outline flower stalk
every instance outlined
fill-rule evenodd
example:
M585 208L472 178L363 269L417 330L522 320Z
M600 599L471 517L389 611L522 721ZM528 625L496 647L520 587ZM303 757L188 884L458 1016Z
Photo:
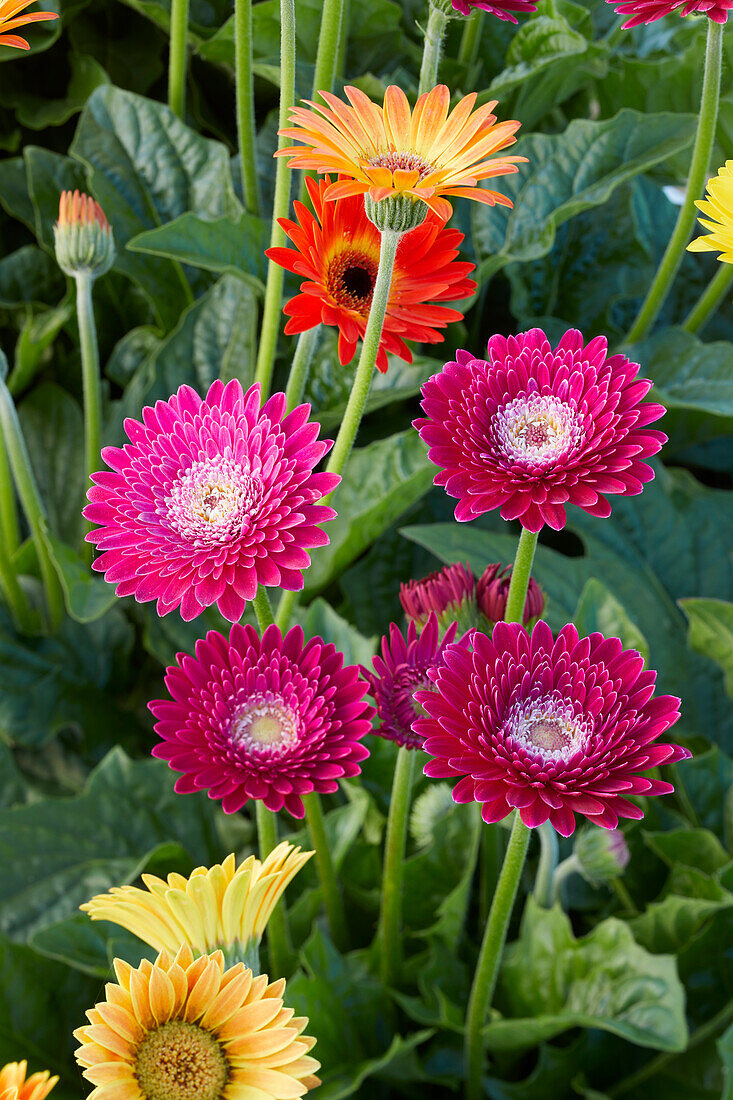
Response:
M169 55L168 94L169 107L179 118L183 118L185 113L185 105L189 0L172 0Z
M435 87L438 82L438 74L443 43L449 17L435 4L430 0L428 24L425 31L423 51L419 82L418 95L425 94Z
M291 970L292 952L290 945L286 913L284 900L280 900L274 909L269 919L266 930L269 954L270 973L280 976L288 976ZM277 816L265 806L264 802L256 800L256 820L258 837L259 857L263 862L278 844Z
M644 302L635 321L625 339L625 343L633 343L645 337L657 318L681 263L696 220L695 200L701 196L707 176L710 158L714 143L719 101L722 58L722 46L723 26L709 18L703 84L698 124L689 172L684 202L680 208L676 224Z
M733 264L723 263L684 321L682 327L691 333L697 333L706 323L728 296L733 285Z
M527 593L538 539L538 533L532 532L523 527L520 538L512 571L506 606L505 621L509 623L516 622L522 622Z
M256 134L252 52L253 44L252 15L252 0L235 0L234 12L235 64L235 90L237 127L242 189L245 207L249 213L256 215L261 214L261 200L257 170Z
M89 488L91 476L99 467L101 443L101 395L99 351L92 299L93 275L87 272L79 272L75 277L77 314L82 366L85 435L84 444L86 488ZM93 549L90 543L84 543L85 558L90 562L93 556ZM87 521L85 530L91 530L93 525Z
M550 908L553 902L553 884L558 869L558 858L559 848L556 830L548 820L537 829L541 847L540 856L533 893L536 903L543 908Z
M380 976L384 986L393 987L399 982L402 960L402 898L404 886L404 862L408 819L414 772L414 750L402 746L398 749L387 822L381 905L377 936L379 948L379 960Z
M479 9L474 9L464 25L458 56L458 61L468 69L472 67L477 59L481 34L481 13Z
M337 949L343 952L348 945L347 926L343 902L326 834L324 817L321 802L317 791L303 797L308 830L315 853L317 869L323 896L324 905L333 942Z
M19 632L26 634L31 633L33 626L33 617L28 603L12 564L6 543L0 534L0 587L12 616L15 625Z
M308 374L321 331L321 325L317 325L301 333L298 339L286 387L286 403L287 411L290 412L302 401Z

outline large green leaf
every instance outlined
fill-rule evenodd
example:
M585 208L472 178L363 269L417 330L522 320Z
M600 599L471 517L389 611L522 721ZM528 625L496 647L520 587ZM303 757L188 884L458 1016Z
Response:
M583 588L573 619L582 637L597 631L608 637L619 637L627 649L634 649L641 653L647 664L649 657L648 645L644 636L619 602L597 578L591 578Z
M636 944L627 924L612 918L600 922L586 937L574 938L569 919L557 905L551 911L540 908L530 896L527 902L519 940L507 949L500 974L500 1003L504 1009L504 1018L490 1022L484 1032L489 1049L509 1049L527 1047L577 1026L604 1029L640 1046L669 1051L683 1051L687 1042L684 993L672 955L652 955Z
M109 584L98 574L92 574L87 564L68 545L47 532L45 537L52 560L62 586L66 608L69 615L79 623L94 622L113 606L117 599L113 585Z
M68 543L76 544L80 536L82 524L81 514L84 498L83 416L79 405L65 390L53 383L44 383L30 392L17 409L37 484L46 509L50 531Z
M71 53L69 59L70 79L64 96L60 98L50 98L42 93L42 89L16 85L8 95L4 96L6 106L13 108L18 122L27 127L39 131L51 126L61 126L81 110L90 94L101 85L109 83L109 77L102 67L93 57Z
M91 775L83 794L74 798L46 800L0 812L0 850L4 872L0 889L0 928L14 939L26 939L35 929L71 915L81 903L97 893L135 878L149 861L153 852L164 844L173 857L182 845L195 863L206 862L215 852L213 805L204 793L182 798L173 792L174 777L164 763L152 760L131 761L121 749L113 749Z
M91 187L113 227L118 250L116 267L136 281L148 293L166 327L170 327L193 296L181 268L164 259L126 250L127 241L143 232L165 224L189 210L205 217L236 216L240 210L232 186L228 152L222 144L203 138L177 118L165 105L110 86L97 89L86 103L71 149L71 154L88 167Z
M629 921L635 938L644 948L656 953L677 953L688 944L716 913L733 907L733 894L722 886L716 878L689 867L676 869L668 884L666 894L661 900L651 903L642 914Z
M693 649L716 662L724 670L727 692L733 696L733 603L715 599L688 598L679 601L689 621L689 641Z
M327 642L331 642L344 656L344 664L348 665L361 664L371 666L371 658L375 652L377 637L367 638L340 615L324 599L316 598L300 618L306 637L320 636Z
M60 195L63 190L84 190L86 186L86 174L83 166L71 158L38 146L29 145L24 148L24 154L28 191L33 208L33 225L38 240L49 252L54 250L53 224L58 220Z
M54 305L64 296L65 280L54 260L35 245L26 245L0 260L0 308L7 309L23 308L35 303Z
M664 329L643 342L626 349L630 357L641 364L643 374L654 381L657 398L668 407L699 410L710 416L733 417L733 388L730 383L733 372L733 346L723 341L705 344L694 335L679 327Z

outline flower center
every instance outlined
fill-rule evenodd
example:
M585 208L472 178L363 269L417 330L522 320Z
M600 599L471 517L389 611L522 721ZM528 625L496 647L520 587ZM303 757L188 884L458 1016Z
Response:
M517 397L495 413L492 423L492 431L501 451L511 460L525 464L546 467L556 462L560 457L578 446L583 436L583 429L572 406L552 395L533 395Z
M337 303L345 308L353 310L364 316L368 316L378 269L378 258L371 257L366 253L351 249L344 252L333 259L329 265L326 280L328 291Z
M229 1076L229 1064L219 1043L211 1033L194 1024L182 1021L171 1021L148 1033L138 1048L135 1061L135 1076L145 1100L220 1100Z
M383 167L389 169L392 173L396 170L417 171L421 180L434 171L434 166L426 161L416 153L404 151L388 151L371 157L366 163L372 167Z
M298 743L300 731L300 718L296 711L279 696L268 691L250 696L244 703L237 708L229 729L229 734L233 743L243 746L246 751L258 754L279 755Z
M577 752L586 748L590 736L591 728L588 722L576 713L560 696L551 695L527 699L514 704L504 724L505 735L520 743L527 751L546 761L566 761Z
M259 477L248 472L240 464L224 458L196 462L177 479L164 503L169 522L180 535L197 546L226 544L237 538L248 520L256 514L262 504L263 484Z

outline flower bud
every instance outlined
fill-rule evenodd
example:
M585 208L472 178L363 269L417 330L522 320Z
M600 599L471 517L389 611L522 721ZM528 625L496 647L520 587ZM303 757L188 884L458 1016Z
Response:
M478 609L492 625L505 619L507 602L512 570L511 566L502 567L498 562L488 566L477 583L476 590ZM543 591L533 578L530 578L522 623L529 628L542 614L546 603Z
M577 833L573 852L577 862L577 869L590 884L596 886L606 883L621 875L629 862L630 854L623 833L619 830L607 830L595 825Z
M426 203L419 199L415 200L408 194L394 194L377 202L367 192L364 196L365 211L370 221L382 232L389 230L400 233L405 233L420 226L425 221L429 209Z
M426 622L431 612L435 612L441 632L445 631L451 623L458 622L458 635L476 627L477 623L475 592L475 580L468 565L457 563L430 574L422 580L401 584L399 598L408 620L414 621L419 630Z
M106 273L113 264L116 250L111 229L102 209L90 196L76 190L61 192L59 208L59 217L54 227L55 248L57 262L64 273L71 276L86 275L96 278Z

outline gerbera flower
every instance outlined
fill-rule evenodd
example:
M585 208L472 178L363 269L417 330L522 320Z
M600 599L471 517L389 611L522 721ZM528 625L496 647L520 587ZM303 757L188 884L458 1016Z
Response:
M216 380L203 400L187 385L166 401L143 409L142 423L129 419L124 423L130 442L122 448L106 447L101 456L113 472L95 474L84 517L101 526L85 536L103 551L93 565L115 584L118 596L133 595L140 603L156 599L159 616L179 607L183 619L190 620L214 603L226 619L237 621L261 584L296 590L303 588L302 570L310 565L309 549L330 541L319 525L337 515L331 508L316 502L340 483L339 475L312 472L332 443L318 440L319 424L308 421L310 405L301 405L286 416L285 394L274 394L261 408L259 383L244 393L238 380L225 384Z
M517 20L513 13L530 14L536 11L536 4L531 0L452 0L453 8L467 17L475 9L480 9L504 21L509 21L516 24Z
M375 700L380 724L375 733L409 749L422 748L423 736L414 730L414 721L424 712L415 699L415 692L421 688L431 688L428 672L441 662L446 647L455 640L457 623L451 624L441 642L436 613L431 613L424 628L418 636L415 622L409 622L406 640L396 623L390 624L389 635L382 638L381 654L373 657L374 673L362 666L361 673L369 685L369 692Z
M30 50L29 42L22 37L6 32L37 22L52 20L59 18L58 14L53 12L38 12L19 14L33 2L33 0L0 0L0 45L25 50Z
M709 217L699 218L700 224L711 231L710 235L698 237L687 246L690 252L720 251L719 260L726 263L733 263L733 160L728 160L718 171L717 175L708 180L706 189L707 199L697 200L695 204L701 212Z
M507 602L512 572L512 567L508 565L503 567L498 562L488 566L477 582L476 597L479 610L492 627L496 622L505 620ZM530 578L525 603L522 621L526 627L542 615L545 603L544 593L534 578Z
M45 1100L58 1081L58 1076L51 1077L48 1071L38 1072L27 1077L27 1061L7 1063L0 1070L0 1100Z
M424 202L445 221L453 212L446 196L465 197L493 205L513 206L506 196L477 186L480 180L517 171L516 164L527 159L522 157L491 157L515 142L519 121L497 123L492 113L497 101L489 102L473 111L477 93L468 94L450 113L450 91L444 84L419 97L413 112L402 89L391 84L386 91L382 108L357 88L348 86L344 89L350 106L328 92L319 92L327 107L306 100L310 108L292 107L290 118L297 126L279 133L304 144L279 150L275 156L290 156L290 166L345 175L350 178L329 184L323 196L328 201L367 193L375 203L399 195Z
M308 1022L283 1005L284 978L270 984L267 975L256 976L241 962L227 970L221 951L194 959L189 945L182 945L175 957L163 950L154 964L144 959L137 969L119 959L113 961L118 982L106 985L106 998L86 1013L89 1023L73 1032L81 1045L75 1054L87 1080L96 1086L88 1100L240 1100L294 1100L321 1083L314 1075L320 1064L308 1055L316 1040L302 1034Z
M162 742L153 749L153 755L167 760L173 769L184 773L175 786L181 794L208 788L210 797L220 799L226 813L238 811L248 799L261 799L270 810L286 809L296 818L304 817L302 796L315 790L323 794L337 790L337 779L359 775L361 762L370 754L361 741L371 728L372 709L362 700L366 690L356 666L343 666L343 654L317 636L304 644L303 630L297 625L283 638L276 626L269 626L261 638L251 626L234 625L228 640L214 630L196 644L196 657L179 654L178 665L167 669L166 684L173 701L158 700L149 705L158 721L155 728Z
M475 579L468 565L457 563L433 572L419 581L414 580L400 585L399 598L406 616L420 626L424 626L433 611L440 621L444 614L456 617L462 609L472 610L475 605L476 587Z
M270 916L287 885L312 854L283 841L262 862L252 855L237 867L234 854L210 868L199 867L187 878L175 873L169 874L166 882L153 875L142 875L146 890L127 885L112 888L110 893L96 896L79 908L90 914L92 920L107 920L122 926L158 951L166 949L174 954L184 942L200 955L219 948L229 951L236 943L243 952L252 944L259 945Z
M287 303L283 311L290 318L285 327L286 334L300 333L321 323L339 327L339 359L344 366L352 361L358 339L364 337L379 263L381 234L366 214L361 196L351 196L332 204L323 199L332 181L328 178L319 182L307 177L306 183L316 216L300 203L295 203L297 222L284 219L280 223L296 248L270 248L266 254L270 259L307 280L301 286L301 293ZM412 355L404 339L428 343L442 342L443 336L436 330L462 318L463 313L436 303L467 298L476 290L476 283L466 277L476 265L455 261L463 235L456 230L444 228L442 220L432 213L422 225L401 237L397 252L386 315L376 365L381 372L386 372L390 353L412 363Z
M686 16L692 13L698 13L706 15L714 21L721 24L726 23L730 11L733 7L733 0L633 0L618 5L617 0L606 0L614 5L617 14L632 16L623 24L623 28L629 28L642 24L648 24L675 12L682 16Z
M575 812L609 830L617 827L619 818L641 819L643 812L625 796L666 794L674 790L669 783L639 775L645 770L691 756L684 747L652 743L679 718L679 700L669 696L652 697L657 673L644 669L643 658L633 650L625 651L620 640L595 633L580 640L574 625L565 625L555 641L548 625L541 620L530 634L521 624L497 623L491 638L478 632L473 635L471 649L453 645L446 650L442 663L431 676L437 691L417 691L416 698L429 716L416 720L415 727L432 759L424 770L431 777L459 779L452 794L457 802L480 801L485 822L498 822L516 807L526 826L537 827L548 819L558 832L568 837L575 829Z
M518 519L529 531L539 531L545 522L558 531L566 524L565 503L576 504L595 516L608 517L611 508L603 493L633 495L642 492L643 483L654 478L653 470L641 460L658 452L667 436L647 426L665 413L662 405L641 402L653 383L636 377L639 366L620 354L607 358L607 340L600 335L584 347L581 332L568 330L554 351L540 328L513 337L493 336L488 344L489 362L463 351L422 387L424 418L413 423L429 447L429 458L442 469L433 481L459 500L454 513L458 521L466 521L498 507L504 520Z

